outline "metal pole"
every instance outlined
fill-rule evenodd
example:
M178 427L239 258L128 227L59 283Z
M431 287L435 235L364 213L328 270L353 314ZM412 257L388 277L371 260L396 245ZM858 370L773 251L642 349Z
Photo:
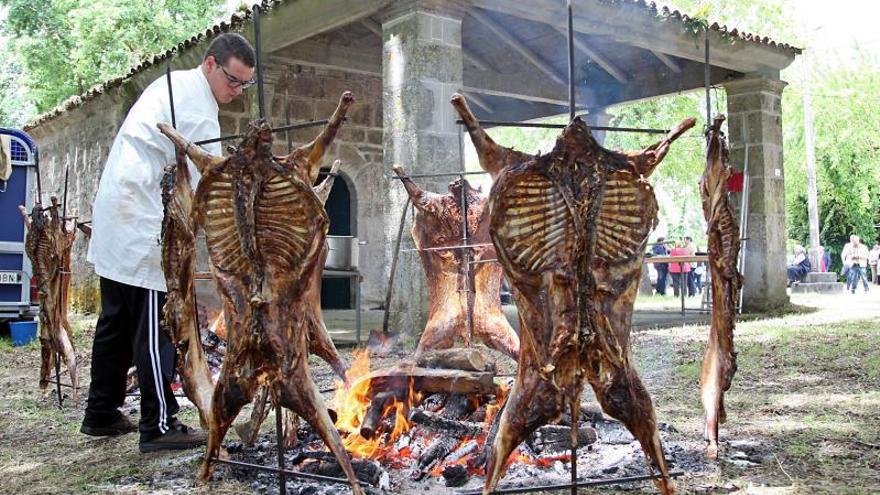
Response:
M361 313L362 309L361 290L362 276L358 270L355 282L356 300L355 326L356 328L356 345L359 347L361 343L361 327L362 323L361 320L362 316Z
M42 193L41 176L39 164L39 150L37 147L34 152L34 163L36 171L37 187L37 197L35 203L38 207L42 205Z
M173 95L171 74L170 55L166 60L166 77L169 97L169 101L172 127L176 129L176 119L174 102Z
M656 474L646 475L595 480L581 481L576 483L576 487L585 487L609 485L659 479L663 476ZM570 483L558 484L511 488L497 488L491 493L496 494L516 494L560 490L570 488ZM482 490L458 492L461 495L482 495ZM669 478L679 477L683 475L684 471L675 471L669 473Z
M296 123L288 125L272 128L270 132L274 133L289 130L313 127L326 124L330 121L327 119L321 119L312 121ZM198 141L193 144L197 145L201 146L201 145L224 141L243 137L244 133L224 136Z
M571 0L567 0L567 7L568 49L568 65L569 87L569 109L570 121L574 121L576 108L575 85L574 48L573 12Z
M705 58L704 73L705 81L706 103L706 128L707 130L712 123L711 118L711 98L710 94L711 82L710 78L711 74L710 72L711 68L710 63L710 46L709 35L710 31L707 25L705 36Z
M63 395L61 389L61 382L60 374L61 376L60 367L60 361L61 357L59 352L55 352L55 360L56 382L56 387L58 399L59 408L62 408L63 404Z
M743 239L740 249L739 258L739 268L740 274L744 275L746 260L745 254L746 250L746 245L748 236L746 235L748 227L748 208L750 192L749 161L749 148L746 144L744 156L743 179L743 192L741 200L740 215L740 235ZM739 292L739 305L738 312L742 315L743 297L743 289L741 288Z
M285 87L285 127L289 126L291 125L290 106L288 98L288 88ZM289 130L288 128L285 132L285 136L287 144L288 153L292 153L292 142Z
M258 99L259 119L265 118L265 104L264 97L263 74L261 46L261 30L260 5L253 5L254 26L256 67L256 76L258 92Z
M480 124L485 128L494 127L538 128L560 129L565 128L568 124L560 124L533 122L502 121L492 120L480 120ZM591 130L618 132L645 133L648 134L667 134L671 131L667 129L639 128L608 126L590 126ZM456 124L464 124L463 120L457 119Z
M64 230L64 226L66 222L67 203L69 174L69 167L70 163L68 161L65 167L65 175L63 192L62 215L61 217L62 221L62 230ZM77 156L75 152L75 162L77 158Z
M282 407L278 404L275 405L277 446L278 452L279 486L279 493L282 495L286 495L287 492L286 487L287 477L285 471L285 460L284 456L285 444L284 446L285 438L283 427L283 414Z
M388 328L390 313L390 307L393 290L393 286L400 250L401 240L407 214L408 207L411 202L408 196L406 202L403 208L393 255L392 260L388 285L386 293L385 306L385 310L383 318L383 333L388 334Z
M686 278L687 278L683 270L684 263L679 261L679 288L681 303L681 315L684 316L685 314L685 293L687 281Z

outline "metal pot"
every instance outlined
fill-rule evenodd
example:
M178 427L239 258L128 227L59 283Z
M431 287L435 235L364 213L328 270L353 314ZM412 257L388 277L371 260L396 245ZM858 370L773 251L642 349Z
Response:
M337 270L356 270L358 266L359 249L358 248L359 243L357 238L352 236L332 236L328 235L326 239L329 251L325 264L325 268Z

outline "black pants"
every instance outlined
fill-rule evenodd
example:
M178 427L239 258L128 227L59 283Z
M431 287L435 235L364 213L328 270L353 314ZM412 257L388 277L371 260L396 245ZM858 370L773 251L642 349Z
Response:
M92 352L91 381L84 423L93 426L103 426L116 420L120 413L117 409L124 404L126 388L126 374L132 363L136 366L141 396L139 429L142 441L147 441L169 430L170 420L180 409L170 387L176 363L176 350L165 332L159 325L161 312L165 299L165 293L132 286L101 278L101 314L97 323Z
M656 290L658 295L665 295L667 286L668 266L661 264L657 264L656 267L657 273L657 277Z

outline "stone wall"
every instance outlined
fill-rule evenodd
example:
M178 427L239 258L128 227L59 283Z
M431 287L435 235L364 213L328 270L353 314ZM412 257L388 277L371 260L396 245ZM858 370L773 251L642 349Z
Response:
M384 300L385 281L384 218L383 200L387 183L382 174L382 93L380 76L346 71L340 68L304 64L281 53L268 57L265 90L267 111L273 125L285 123L285 109L289 108L291 121L297 121L327 118L332 114L343 91L352 90L356 100L341 131L325 157L324 163L328 166L336 159L342 160L341 172L352 193L353 211L352 234L367 242L361 249L361 268L364 274L363 299L365 308L374 307ZM112 89L28 130L40 149L41 173L45 200L51 194L62 195L65 164L70 161L69 208L83 219L91 219L91 209L105 161L114 138L129 109L143 89L153 80L163 74L164 65L146 70L121 85ZM85 261L87 242L80 234L74 246L72 302L74 308L83 311L96 311L98 302L98 282L91 265ZM219 119L223 135L242 132L258 113L255 85L245 97L221 107ZM310 128L290 132L293 147L311 141L321 128ZM198 53L188 53L174 61L175 69L195 66L199 60ZM276 152L283 153L288 149L285 133L276 135Z

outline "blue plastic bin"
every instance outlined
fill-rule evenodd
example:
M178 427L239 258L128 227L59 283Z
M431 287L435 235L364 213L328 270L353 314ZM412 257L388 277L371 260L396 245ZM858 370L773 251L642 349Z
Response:
M13 322L9 323L12 342L13 346L23 346L33 341L37 338L37 329L38 325L36 321L24 321L22 322Z

